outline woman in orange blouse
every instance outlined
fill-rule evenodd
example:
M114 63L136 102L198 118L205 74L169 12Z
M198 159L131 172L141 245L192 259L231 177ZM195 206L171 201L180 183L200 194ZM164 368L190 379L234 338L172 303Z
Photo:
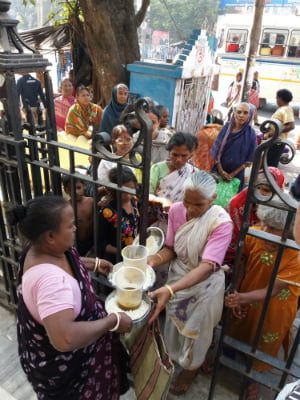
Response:
M91 95L89 89L82 85L76 89L76 103L70 108L66 119L65 130L66 133L77 137L83 135L89 140L91 134L89 131L89 126L93 127L93 131L97 131L99 129L103 111L101 107L91 102Z
M278 251L278 244L250 236L246 236L243 252L245 257L244 264L240 270L236 285L237 291L225 297L225 306L232 308L232 315L228 327L228 335L236 339L251 345L255 337L259 321ZM300 293L299 288L283 281L300 282L300 267L297 260L297 251L286 247L283 252L264 322L261 335L258 344L258 349L276 358L282 344L287 357L291 336L291 328L297 312L298 297ZM262 226L254 228L276 235L281 236L285 223L287 211L260 205L257 212ZM259 371L264 371L273 367L258 361L254 361L253 368Z

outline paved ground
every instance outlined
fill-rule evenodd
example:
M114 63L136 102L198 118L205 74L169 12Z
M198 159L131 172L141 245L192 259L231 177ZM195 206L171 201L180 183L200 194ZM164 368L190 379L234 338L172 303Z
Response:
M0 307L0 318L1 322L0 327L0 400L32 400L36 398L20 367L17 352L17 342L14 315ZM239 378L228 370L221 369L218 379L218 384L216 388L214 400L233 400L238 398L237 394ZM210 375L204 375L200 373L196 377L195 382L187 393L183 395L175 396L169 393L168 400L182 399L183 400L206 400L210 383ZM290 165L280 166L284 172L287 183L291 181L300 173L300 151L297 151L296 156ZM267 107L259 112L259 118L260 122L270 117L276 108L275 104ZM226 109L219 105L223 100L223 96L215 92L216 105L225 115ZM291 140L295 141L297 135L300 130L300 121L296 118L296 128L294 132L291 136ZM135 400L135 396L132 388L126 395L122 396L122 400ZM266 394L261 397L262 400L266 400L273 397Z
M1 322L0 331L0 400L34 400L36 397L32 390L30 385L27 381L19 363L17 352L17 343L15 319L14 315L3 308L0 307L0 318ZM189 392L184 395L176 396L169 393L168 400L174 400L178 398L185 400L203 400L207 399L207 395L210 383L210 376L199 373ZM217 386L214 399L219 400L233 400L238 398L234 392L235 384L237 378L232 375L228 374L224 377L224 370L222 376L222 383ZM133 389L130 389L125 395L120 398L123 400L135 400L136 398Z

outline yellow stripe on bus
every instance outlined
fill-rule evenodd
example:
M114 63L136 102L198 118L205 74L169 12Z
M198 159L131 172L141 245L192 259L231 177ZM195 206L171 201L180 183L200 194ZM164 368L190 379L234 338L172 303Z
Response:
M266 78L259 76L259 80L268 80L282 82L286 82L299 84L300 82L300 80L296 81L292 80L280 79L270 78ZM219 75L235 77L236 74L232 74L220 73Z

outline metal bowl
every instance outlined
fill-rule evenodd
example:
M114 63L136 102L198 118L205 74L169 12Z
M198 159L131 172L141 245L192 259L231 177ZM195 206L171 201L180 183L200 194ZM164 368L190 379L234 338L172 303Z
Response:
M130 350L130 349L134 343L135 343L136 339L144 327L148 320L150 315L152 302L150 298L144 293L143 296L143 301L147 303L148 307L146 312L140 317L132 320L132 328L130 332L125 334L121 335L121 339L127 349ZM107 308L107 304L109 303L112 298L116 296L116 291L114 291L108 295L105 301L105 307L107 312L111 312ZM128 313L125 311L121 311L126 313ZM127 315L131 316L129 314L129 313Z
M151 266L147 265L146 270L146 280L143 287L143 291L147 291L148 290L154 285L156 278L155 272ZM123 262L118 262L120 263L115 264L112 272L108 274L107 278L112 287L116 287L114 280L114 275L120 268L124 266Z
M147 230L147 234L146 247L147 247L149 251L149 255L152 255L157 253L162 247L164 243L165 237L164 233L160 228L156 227L152 226L154 227L148 227ZM152 251L151 250L147 245L147 242L150 237L152 237L155 241L157 245L157 248ZM139 244L139 235L137 235L133 242L133 245L135 245Z

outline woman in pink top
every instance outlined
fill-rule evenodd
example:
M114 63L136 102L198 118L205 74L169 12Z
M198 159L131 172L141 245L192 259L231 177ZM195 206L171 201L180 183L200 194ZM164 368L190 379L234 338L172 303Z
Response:
M169 212L168 228L165 247L158 254L148 257L148 264L154 268L170 260L170 266L167 284L148 295L152 298L158 298L157 306L150 322L157 317L160 311L166 307L165 337L166 345L173 360L182 367L182 371L177 377L171 388L177 393L184 392L188 390L199 368L204 361L208 349L212 341L213 329L219 321L222 313L224 293L224 273L221 267L225 253L230 242L232 233L232 223L230 217L222 207L212 204L216 197L216 183L213 177L205 171L196 171L185 181L183 202L174 203Z
M16 206L7 213L7 219L10 224L18 223L20 231L29 244L21 257L19 268L19 293L17 330L18 330L19 355L22 366L39 399L56 399L75 400L103 398L117 400L126 389L121 383L125 383L124 378L126 362L125 354L116 332L130 332L132 320L124 313L107 314L101 301L95 296L86 267L91 270L107 273L112 264L104 260L84 258L84 265L73 245L75 231L73 207L60 196L45 196L30 200L26 206Z
M62 95L58 97L54 100L56 126L58 131L62 131L64 130L66 118L70 107L74 104L76 100L74 96L72 94L73 90L73 86L71 81L67 78L64 78L61 83L61 87Z

